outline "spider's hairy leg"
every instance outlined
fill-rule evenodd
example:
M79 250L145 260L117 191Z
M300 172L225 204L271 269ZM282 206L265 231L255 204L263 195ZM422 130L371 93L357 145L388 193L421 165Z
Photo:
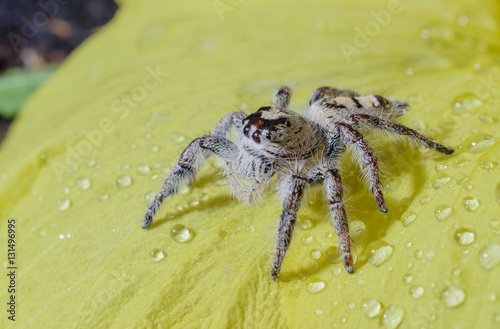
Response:
M354 267L350 246L350 238L347 218L344 205L342 200L343 196L343 187L340 174L337 169L329 169L324 173L325 178L324 182L327 194L327 198L333 218L333 225L336 233L339 238L339 248L343 256L344 265L348 273L353 273Z
M317 101L325 97L335 97L342 96L351 97L360 96L357 92L349 90L343 89L339 89L331 87L326 86L324 87L320 87L316 89L313 93L309 102L309 105L311 105Z
M253 182L249 189L247 198L248 202L251 206L255 206L258 203L260 194L264 187L265 183L269 181L274 174L274 171L273 171L269 173L264 173L259 175L255 177Z
M447 148L441 144L437 143L414 130L410 128L400 124L387 120L381 119L377 117L364 114L356 114L349 117L350 121L357 124L363 124L371 127L380 129L401 135L406 135L410 137L429 148L431 148L443 153L450 155L455 150Z
M353 144L356 151L360 154L363 161L368 169L371 189L374 194L376 201L381 212L386 213L387 211L387 207L385 203L382 191L380 187L380 182L378 164L377 159L373 151L363 137L362 134L346 123L336 122L335 125L341 132L348 142Z
M240 111L238 112L232 112L226 115L221 119L219 121L216 125L211 135L217 136L226 137L230 130L233 124L235 125L238 130L241 127L243 118L245 117L245 113ZM212 153L208 150L203 150L203 154L206 159ZM190 181L187 185L191 185L194 181Z
M287 109L289 105L291 97L291 88L287 86L283 86L275 93L274 98L274 103L275 107L279 108L283 108Z
M150 204L143 219L142 228L147 228L152 224L154 216L165 198L177 192L181 183L188 179L194 179L204 159L202 152L203 148L213 152L229 164L239 151L235 144L223 137L219 136L206 135L192 141L182 153L178 162L165 180L160 190Z
M288 192L283 202L283 211L280 220L275 248L275 253L271 271L271 279L275 280L278 278L283 260L290 243L296 219L296 214L300 206L304 191L307 184L307 180L299 176L292 176Z

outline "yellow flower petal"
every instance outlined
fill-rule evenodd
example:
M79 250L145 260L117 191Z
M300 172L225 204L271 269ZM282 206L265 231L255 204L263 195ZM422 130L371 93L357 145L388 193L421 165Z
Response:
M15 123L0 151L0 214L3 222L15 217L17 234L17 323L24 327L51 327L276 328L378 327L491 328L500 325L499 296L500 292L499 139L499 71L496 65L498 38L498 3L494 1L428 1L316 2L309 4L274 1L220 1L193 4L179 1L125 1L114 20L73 54L51 80L32 97ZM451 157L409 145L406 141L375 134L369 137L383 164L384 182L389 214L380 214L348 153L343 165L346 199L357 257L355 274L349 275L335 259L336 236L326 214L320 187L312 190L299 213L303 225L298 225L278 282L271 281L269 275L275 223L281 211L280 202L271 195L255 209L231 199L218 175L220 164L212 159L202 170L195 184L167 201L149 230L141 230L140 223L148 202L189 141L211 130L221 116L240 107L248 112L268 102L269 95L283 83L294 87L293 108L302 110L315 87L329 85L388 96L409 102L413 109L399 121L457 150ZM5 311L0 321L2 329L9 323ZM3 288L0 297L4 302L10 297Z

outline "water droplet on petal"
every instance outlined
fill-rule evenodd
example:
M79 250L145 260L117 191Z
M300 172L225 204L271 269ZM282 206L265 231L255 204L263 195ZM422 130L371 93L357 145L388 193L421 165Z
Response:
M500 245L494 243L490 243L483 246L483 247L480 251L478 256L478 260L479 264L482 268L486 270L490 270L496 266L500 263Z
M313 227L313 224L309 217L303 215L297 219L297 223L299 228L303 230L305 230L309 229Z
M442 221L449 217L451 215L452 211L452 210L449 206L445 205L438 205L435 209L434 213L435 217L437 220Z
M496 139L490 135L484 134L477 134L470 137L463 142L459 147L459 149L465 150L471 153L476 154L481 153L488 149L496 143Z
M177 224L172 227L171 232L171 236L176 242L181 243L187 243L191 241L194 237L195 232L181 224Z
M365 254L368 261L375 266L379 266L386 262L389 258L393 252L392 246L386 242L381 240L377 240L369 244L365 250Z
M450 176L444 173L438 173L431 178L431 182L434 189L439 189L446 184L451 180Z
M416 214L414 212L408 211L404 213L403 213L401 217L401 221L404 227L406 227L410 225L416 218Z
M336 276L340 275L342 270L340 267L333 267L332 270L333 275Z
M377 317L380 313L382 309L382 305L381 304L377 299L373 298L368 298L363 301L362 306L362 310L364 315L369 318L373 318Z
M109 196L106 194L101 194L103 195L98 195L98 201L100 202L104 202L108 200Z
M413 275L409 274L406 274L404 275L402 280L404 284L410 284L413 280Z
M410 288L410 295L415 299L419 299L423 296L424 292L424 288L421 286L414 286Z
M462 94L456 97L453 102L453 112L458 115L461 115L468 112L470 113L474 113L483 103L481 100L474 95L469 93L465 94Z
M57 205L59 210L61 211L65 211L69 209L71 205L71 201L67 199L63 199L65 200L61 200L57 201Z
M132 183L132 178L129 176L125 175L117 178L117 185L122 188L124 188L130 186Z
M320 279L318 278L313 278L309 280L310 281L306 284L306 288L309 293L317 293L322 291L326 287L326 283Z
M334 264L338 263L342 261L342 256L340 252L338 247L330 247L325 250L325 259L330 263Z
M137 168L139 169L137 169L140 174L144 175L150 172L151 171L149 166L147 165L142 165Z
M462 304L465 300L466 296L465 291L459 288L454 286L450 286L443 291L441 295L441 299L442 301L446 307L451 308L456 307Z
M322 254L320 250L314 249L310 251L310 258L314 260L317 260L321 258Z
M384 312L380 318L379 322L379 326L382 328L387 329L394 329L399 327L404 316L404 310L401 306L395 305L390 305Z
M165 256L165 254L159 249L155 248L150 251L150 256L152 260L156 262L162 260Z
M178 134L173 134L172 137L173 142L177 144L179 144L185 141L186 137L182 135Z
M468 197L463 199L463 205L466 210L471 211L471 212L476 210L480 205L479 201L477 199L470 197Z
M475 239L475 234L474 232L470 230L465 228L462 228L455 231L454 235L454 239L456 243L460 246L465 246L469 245L473 243Z
M84 191L89 189L91 185L91 183L89 179L87 178L81 178L76 181L76 183L77 187L82 190Z

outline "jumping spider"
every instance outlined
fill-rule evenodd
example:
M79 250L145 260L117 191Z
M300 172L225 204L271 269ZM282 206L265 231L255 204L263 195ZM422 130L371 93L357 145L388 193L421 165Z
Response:
M315 90L306 109L302 115L288 109L292 92L289 87L283 86L275 93L273 106L266 106L247 116L242 112L232 112L220 119L212 133L193 140L182 153L177 164L167 177L161 189L149 206L142 222L142 228L148 228L163 199L175 193L183 182L192 183L205 158L213 152L225 162L225 173L236 197L255 205L261 192L274 174L277 174L280 191L284 193L283 210L280 220L271 270L271 279L276 280L291 240L297 213L306 187L311 184L323 183L331 212L334 229L339 238L339 246L347 272L352 273L354 269L350 246L348 223L343 202L343 187L337 166L339 158L351 143L366 167L371 189L381 212L386 213L387 209L380 186L379 173L376 156L357 128L375 128L401 135L406 135L425 146L446 154L452 154L453 150L435 142L414 130L389 120L403 114L408 108L408 104L376 95L360 96L357 92L329 87L321 87ZM233 123L236 127L239 146L226 138ZM250 184L244 185L244 178L252 180Z

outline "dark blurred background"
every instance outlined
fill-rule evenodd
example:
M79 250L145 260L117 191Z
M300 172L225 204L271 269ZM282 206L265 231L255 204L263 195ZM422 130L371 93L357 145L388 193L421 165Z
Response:
M70 0L0 0L0 144L4 138L10 122L15 116L28 96L44 81L48 78L61 62L81 43L89 36L97 31L113 17L118 7L114 0L88 0L84 1Z

